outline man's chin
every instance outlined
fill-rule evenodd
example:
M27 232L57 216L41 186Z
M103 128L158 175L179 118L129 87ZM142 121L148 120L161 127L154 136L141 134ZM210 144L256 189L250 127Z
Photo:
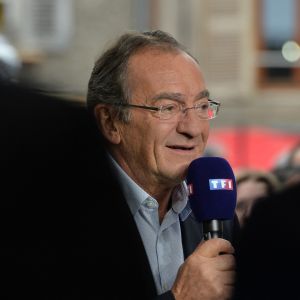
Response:
M178 167L175 173L176 174L175 177L176 178L178 182L182 182L186 178L189 165L191 164L189 163L184 163L186 164L182 164L179 166Z
M164 174L168 176L164 177L169 179L168 180L169 184L174 185L176 185L180 183L185 180L187 174L188 168L192 160L186 160L185 162L181 161L182 162L174 162L170 163L170 166L168 166L168 172Z

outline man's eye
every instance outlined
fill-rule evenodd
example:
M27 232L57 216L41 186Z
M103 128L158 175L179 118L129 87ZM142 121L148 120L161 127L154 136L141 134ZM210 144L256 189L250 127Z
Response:
M177 111L178 107L178 105L174 104L169 104L167 105L161 106L161 112L166 113L172 113Z
M205 111L209 109L209 103L200 103L195 105L195 109L202 111Z

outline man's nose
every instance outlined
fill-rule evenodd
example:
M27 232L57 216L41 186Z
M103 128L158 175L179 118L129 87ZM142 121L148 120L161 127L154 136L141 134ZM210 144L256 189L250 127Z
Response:
M202 129L203 124L208 122L208 120L201 120L197 114L197 113L194 108L195 107L187 107L181 111L178 122L177 129L178 132L184 134L194 137L200 134L201 134L203 127Z
M189 110L192 110L196 113L195 107L193 106L191 107L187 107L182 109L181 112L184 116Z

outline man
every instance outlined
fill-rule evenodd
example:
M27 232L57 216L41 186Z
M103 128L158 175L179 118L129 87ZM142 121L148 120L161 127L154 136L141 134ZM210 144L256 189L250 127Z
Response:
M124 35L96 61L89 83L87 102L89 110L94 114L101 133L105 141L111 166L121 188L132 218L139 234L135 231L136 238L142 242L143 248L139 249L142 259L135 259L132 264L141 264L140 271L153 278L148 291L144 290L139 299L149 299L157 294L161 295L156 299L230 299L234 282L234 265L233 248L229 241L222 239L215 239L200 243L203 236L201 226L194 220L187 202L187 193L184 181L189 163L203 154L209 133L209 120L217 115L219 103L208 99L209 95L198 63L173 37L161 31L140 33L129 33ZM140 279L129 288L133 291L145 283ZM230 240L231 234L229 229L225 234Z

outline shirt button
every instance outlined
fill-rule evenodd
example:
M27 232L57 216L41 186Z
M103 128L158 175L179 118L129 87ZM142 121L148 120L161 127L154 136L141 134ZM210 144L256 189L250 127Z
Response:
M157 207L157 205L153 200L149 199L148 199L146 200L145 200L144 204L147 208L152 209Z

